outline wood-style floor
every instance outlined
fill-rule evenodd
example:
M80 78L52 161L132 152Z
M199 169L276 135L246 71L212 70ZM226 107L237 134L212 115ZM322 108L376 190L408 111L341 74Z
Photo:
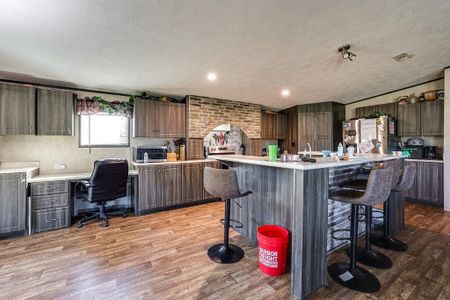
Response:
M24 237L0 241L0 299L290 299L290 274L274 278L266 276L257 269L257 246L235 233L231 233L232 241L245 249L245 257L241 262L231 265L221 265L211 262L206 254L207 248L222 239L223 226L218 222L223 213L223 203L218 202L153 214L141 217L113 218L108 229L91 224L82 229L76 227ZM382 291L372 295L356 293L341 287L330 280L329 285L313 295L311 299L378 299L450 299L450 213L444 213L441 209L411 203L407 207L407 230L398 236L410 244L407 253L384 252L394 261L394 267L388 270L369 269L382 281ZM328 261L347 260L346 256L341 252L331 254Z

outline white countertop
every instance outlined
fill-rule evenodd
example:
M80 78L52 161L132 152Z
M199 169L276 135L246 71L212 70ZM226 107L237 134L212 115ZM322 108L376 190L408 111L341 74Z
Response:
M417 162L434 163L443 163L443 160L439 160L425 159L405 159L405 161Z
M34 183L50 181L67 181L78 180L87 179L91 177L92 172L82 172L78 173L65 173L57 174L39 175L26 180L29 183ZM138 175L138 171L133 169L132 169L130 170L129 171L129 175L132 176Z
M373 162L387 161L388 160L404 158L399 156L376 154L369 154L361 157L359 156L354 159L347 161L337 161L331 158L317 158L317 163L299 162L293 162L269 161L267 157L252 156L236 155L214 155L214 158L218 160L257 165L264 166L281 168L305 170L325 168L330 168L354 165Z
M207 159L191 160L184 160L172 161L158 162L154 162L142 163L132 162L131 164L136 167L145 166L166 165L177 164L196 163L212 162L217 161L216 159L208 158Z
M39 163L37 162L15 162L13 163L0 163L0 174L11 173L26 173L27 179L31 178L36 175L39 174Z

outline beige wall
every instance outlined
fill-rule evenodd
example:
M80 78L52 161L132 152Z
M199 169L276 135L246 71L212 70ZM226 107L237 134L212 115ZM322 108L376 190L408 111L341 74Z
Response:
M19 162L36 161L40 162L40 174L47 174L81 172L90 172L96 159L111 157L125 158L131 161L131 148L94 148L90 149L78 147L78 115L75 119L75 136L6 136L0 137L0 162ZM138 145L145 145L160 146L164 141L164 139L157 139L137 138L131 140L131 146ZM127 97L116 96L107 94L78 92L78 97L100 95L106 100L127 100ZM62 170L56 170L54 166L58 164L62 164L66 165L66 169Z
M444 152L444 208L446 211L450 211L450 149L450 89L450 68L445 69L445 89L444 112L444 149L447 149Z

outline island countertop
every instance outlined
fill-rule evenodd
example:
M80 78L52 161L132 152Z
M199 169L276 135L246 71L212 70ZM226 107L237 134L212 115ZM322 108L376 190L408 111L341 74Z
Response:
M402 156L398 156L379 154L366 154L368 155L354 156L356 157L347 161L342 160L336 161L335 159L322 157L316 158L317 162L316 163L302 162L289 162L273 161L269 161L268 157L237 155L215 155L210 157L221 161L225 161L271 167L302 170L307 170L339 167L355 165L367 163L384 161L402 158L406 158Z

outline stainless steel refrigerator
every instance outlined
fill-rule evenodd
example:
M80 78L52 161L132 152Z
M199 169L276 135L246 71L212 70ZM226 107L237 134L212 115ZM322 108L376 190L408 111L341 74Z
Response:
M400 139L397 136L396 120L386 116L381 116L383 117L366 119L364 118L345 121L343 123L343 142L344 149L350 146L354 146L357 153L368 153L389 154L396 150Z

